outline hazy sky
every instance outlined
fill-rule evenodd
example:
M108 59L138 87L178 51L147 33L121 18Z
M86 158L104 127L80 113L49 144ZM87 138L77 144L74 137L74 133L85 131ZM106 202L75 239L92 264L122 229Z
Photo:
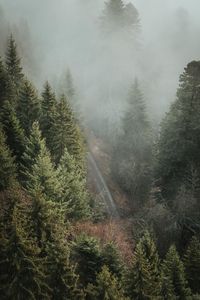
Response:
M82 94L87 100L89 104L98 102L103 93L100 87L105 87L105 82L111 80L113 84L119 80L114 71L110 73L106 72L106 62L110 63L110 57L106 57L106 51L103 55L98 47L99 38L98 27L99 18L104 4L102 0L6 0L0 0L0 5L4 10L7 17L11 24L18 23L20 19L27 19L34 43L40 60L41 73L39 77L43 80L48 77L53 78L59 77L61 72L69 66L73 73ZM158 118L167 110L169 103L174 100L180 74L188 62L192 60L198 60L200 55L200 0L133 0L132 2L138 10L140 15L142 32L141 36L142 46L138 60L140 67L134 60L130 61L130 57L126 58L120 57L122 68L118 70L123 74L123 78L127 72L127 80L132 80L136 75L140 79L150 111Z

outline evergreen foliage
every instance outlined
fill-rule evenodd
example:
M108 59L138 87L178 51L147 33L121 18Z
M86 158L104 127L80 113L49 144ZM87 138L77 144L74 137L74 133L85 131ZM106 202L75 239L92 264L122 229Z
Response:
M96 279L96 273L100 272L100 270L102 266L102 258L100 248L98 243L96 239L84 235L79 237L78 237L73 247L73 258L76 263L77 261L78 272L80 276L81 281L85 286L89 283L94 283Z
M110 273L108 267L104 266L103 266L100 273L97 276L96 283L95 285L89 284L86 291L87 293L86 299L91 300L128 300L128 299L125 295L123 290L120 284L117 280L115 276Z
M17 46L12 34L11 34L9 38L8 43L6 54L6 59L5 61L7 70L9 74L11 79L15 85L18 90L22 82L23 76L21 64L21 60L19 57L17 50Z
M89 196L86 190L86 181L85 177L81 171L75 160L69 153L65 148L64 154L60 161L58 168L58 180L61 184L61 201L66 205L68 209L67 208L68 217L75 219L87 218L90 214L89 200Z
M18 104L18 117L20 121L22 127L27 135L29 135L33 122L38 121L40 117L41 111L41 103L39 99L35 89L31 83L27 80L25 80L20 90L20 92Z
M14 92L14 87L10 77L0 57L0 112L1 110L3 105L6 100L13 102L16 100L16 96Z
M63 83L63 94L65 94L67 98L68 100L69 98L69 100L73 105L73 98L75 95L75 89L72 75L70 70L68 67L65 77L65 81Z
M128 3L126 6L123 0L107 0L109 1L105 2L105 6L101 19L101 25L103 32L110 35L112 34L112 38L115 33L121 33L126 36L127 32L128 33L130 37L134 32L138 31L139 25L139 15L137 10L133 5L132 3Z
M191 292L188 286L188 282L185 275L185 271L184 266L176 250L176 249L175 245L171 246L167 254L162 266L164 282L165 286L167 284L169 289L173 288L173 293L176 297L178 299L187 299L191 296Z
M48 149L53 153L54 149L52 144L53 134L53 129L55 125L56 115L56 104L57 106L55 94L53 92L51 87L48 82L46 82L42 95L42 113L40 121L41 128L43 137L45 138Z
M24 151L25 143L25 135L23 129L22 129L15 110L13 106L9 101L5 101L4 106L3 104L2 110L0 114L0 121L2 125L4 131L6 135L6 142L12 151L16 158L17 163L21 162L21 158Z
M194 165L199 175L199 143L200 145L199 136L199 127L200 129L199 120L200 106L199 102L200 88L200 62L194 61L187 65L184 72L180 77L180 85L177 94L177 100L172 104L169 112L164 119L161 125L160 137L158 142L156 177L159 182L162 196L166 199L171 206L173 206L173 201L189 169Z
M133 263L131 268L126 279L127 291L128 294L131 298L140 300L144 299L148 299L159 298L161 293L161 287L160 272L159 265L160 263L156 247L148 232L146 232L137 245L134 252Z
M61 299L78 300L85 299L84 294L80 287L78 280L78 276L76 275L74 267L70 264L69 259L69 255L67 251L64 247L59 247L56 243L52 243L47 246L48 248L47 264L50 266L48 270L50 278L49 280L49 284L53 291L52 294L52 299Z
M5 136L1 128L0 131L0 176L0 191L4 190L12 186L15 181L16 173L16 169L14 161L14 158L13 158L10 150L6 144L6 141Z
M51 200L59 201L59 194L60 184L57 178L57 173L52 164L50 154L46 147L44 139L41 138L41 133L37 122L33 124L30 136L27 140L27 144L22 158L21 177L22 175L22 184L31 195L37 195L38 193L43 195Z
M107 266L112 274L118 278L120 278L122 277L124 268L123 267L122 258L121 258L118 250L113 242L109 242L111 243L106 244L102 251L102 261L103 265Z
M74 157L79 165L83 168L83 143L80 131L75 123L73 116L72 111L68 102L64 95L62 96L57 106L57 111L55 125L53 134L52 139L52 145L54 153L55 162L58 164L65 151L66 147L68 151Z
M123 133L118 138L118 140L114 148L112 158L112 171L114 176L125 191L126 191L137 201L141 203L147 199L151 183L152 171L151 173L152 150L152 136L149 122L146 113L144 100L137 81L137 79L129 92L128 105L127 110L123 119Z
M184 256L184 263L186 275L188 281L191 288L194 293L200 293L200 242L198 238L194 236L191 240Z
M1 247L1 272L0 276L1 288L1 296L5 299L49 299L49 288L45 281L45 276L42 263L38 255L39 253L39 249L31 236L30 219L28 216L28 212L30 208L30 199L24 197L22 193L13 190L7 194L1 195L1 236L0 241Z

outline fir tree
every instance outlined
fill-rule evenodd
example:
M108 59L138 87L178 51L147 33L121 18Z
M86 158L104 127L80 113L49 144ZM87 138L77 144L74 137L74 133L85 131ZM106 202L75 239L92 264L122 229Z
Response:
M65 94L67 98L68 100L69 98L69 100L73 105L73 99L75 95L75 89L73 81L73 79L70 69L68 68L64 79L63 86L63 94Z
M54 152L55 162L58 164L60 160L64 153L66 147L70 154L74 156L74 157L81 167L83 167L83 146L81 134L79 129L75 123L71 109L69 104L64 96L62 96L60 101L58 104L57 110L56 121L53 136L53 142L52 146L54 150Z
M48 269L49 275L49 284L52 289L52 299L60 299L78 300L85 299L83 291L81 289L78 281L79 279L75 272L75 268L70 264L69 259L69 255L65 247L60 248L58 243L50 243L47 247L47 263L49 267Z
M138 28L139 30L140 24L139 15L137 10L133 5L132 3L128 3L126 6L122 0L109 0L105 3L105 7L101 19L101 27L103 31L106 35L111 33L113 38L113 35L118 33L122 33L123 37L128 37L129 39L134 36L133 35L133 34L138 33Z
M86 190L86 181L85 177L81 171L80 173L80 169L73 157L68 153L66 148L63 156L58 167L58 179L61 184L61 201L68 207L67 211L68 217L75 219L86 218L90 215L89 201L89 196Z
M73 247L72 256L73 260L78 264L77 266L78 274L80 275L80 279L83 284L86 285L89 283L94 283L96 278L96 274L98 271L99 273L102 266L102 258L100 248L98 243L96 239L84 235L79 237L78 237Z
M157 298L159 299L161 291L161 287L160 272L159 265L160 263L156 247L148 232L147 231L143 237L140 240L135 249L132 267L131 268L126 281L127 285L127 291L128 295L134 299L150 299Z
M46 140L42 139L41 133L38 122L34 122L28 139L26 137L25 150L22 157L21 171L20 172L22 183L24 185L26 184L27 178L26 173L31 170L32 166L36 163L36 160L44 147L45 149L45 141Z
M16 169L14 161L14 159L12 156L11 152L7 146L6 144L6 140L3 132L1 128L0 131L0 175L0 191L4 190L12 186L15 181L16 173Z
M145 256L146 256L146 260L148 260L150 273L151 273L151 278L152 284L153 282L155 296L159 296L160 292L161 285L160 276L160 261L156 246L156 245L153 239L148 231L146 231L140 241L141 244L143 248Z
M16 97L15 93L14 92L14 88L13 84L5 67L4 66L2 61L0 57L0 110L1 110L3 105L6 100L8 100L13 103L15 103Z
M15 110L13 106L9 101L5 101L4 106L3 104L2 110L0 114L0 120L4 131L6 135L6 141L16 158L16 162L19 163L21 162L21 158L24 151L25 143L25 137L23 129L22 129Z
M187 299L191 296L191 292L189 288L188 287L188 283L186 279L185 273L184 266L176 250L176 246L171 246L167 254L162 266L164 282L165 286L167 283L168 287L173 287L173 292L177 299Z
M21 170L22 180L23 185L27 190L30 194L35 195L40 194L40 193L49 199L56 201L59 201L59 196L60 184L57 178L57 173L52 164L50 154L46 147L45 142L41 137L41 133L38 126L38 123L33 123L32 132L31 130L30 139L27 139L27 143L23 157L22 156L23 161Z
M187 65L184 72L180 77L180 85L177 94L177 99L171 106L170 111L168 112L161 125L161 129L160 136L157 147L156 162L156 179L158 180L162 195L172 207L174 205L173 201L191 165L194 165L199 174L200 165L199 164L199 146L200 142L199 138L200 136L199 131L200 125L199 120L200 106L199 102L200 88L200 62L193 61Z
M101 18L101 24L104 31L104 32L111 33L118 31L123 29L124 23L124 4L122 0L110 0L105 3L105 6L102 17Z
M128 299L125 295L123 290L121 286L115 277L112 273L110 273L108 268L104 265L101 271L97 276L96 283L95 285L89 284L86 291L87 294L85 299L90 300L128 300Z
M122 277L123 269L123 265L122 260L120 256L119 252L113 242L109 242L111 243L106 244L102 251L102 258L103 264L107 266L108 267L110 272L118 278L120 278Z
M29 135L33 122L39 120L41 111L41 104L39 99L38 98L36 91L32 85L28 80L25 80L23 86L21 87L18 105L18 116L22 127L25 131L27 135Z
M43 264L38 255L39 253L39 249L35 243L31 236L30 221L28 212L30 207L30 199L26 198L23 194L15 191L16 195L14 197L12 192L11 200L13 208L9 208L10 204L4 203L10 198L5 193L3 200L3 204L1 201L1 211L5 220L5 222L1 224L1 236L0 240L1 250L1 272L0 276L1 284L1 294L4 299L49 299L49 288L45 282L46 279L42 268ZM13 201L13 197L17 198Z
M23 76L21 64L21 60L19 57L17 50L17 46L12 34L11 34L9 39L6 53L6 64L7 70L11 78L11 79L16 86L17 89L19 89L20 85L22 82Z
M148 195L151 183L151 168L152 150L151 131L150 126L145 109L145 105L142 93L141 92L137 80L136 80L130 91L128 101L128 107L123 120L123 133L118 137L118 141L114 147L112 163L112 172L115 177L124 190L128 192L134 199L140 203L146 199Z
M200 242L198 238L194 236L191 240L184 256L184 263L186 274L187 279L191 288L194 293L200 293Z
M53 92L51 87L48 82L46 82L43 93L42 94L42 113L40 121L41 126L42 134L46 141L47 147L51 151L52 155L54 150L53 147L52 143L53 135L53 129L55 125L56 115L56 98L54 93Z

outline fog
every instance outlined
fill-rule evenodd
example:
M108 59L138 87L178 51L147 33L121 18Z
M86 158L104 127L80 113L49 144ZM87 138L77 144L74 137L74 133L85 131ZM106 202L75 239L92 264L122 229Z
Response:
M110 37L110 42L102 35L100 27L100 19L105 2L101 0L61 0L57 1L49 0L0 0L0 7L2 8L1 21L5 28L0 28L0 33L13 31L17 33L18 38L21 42L22 52L26 54L24 60L25 68L40 89L47 78L56 89L59 85L59 80L68 67L71 70L76 88L76 93L85 116L89 123L97 125L101 127L108 123L111 128L116 128L120 123L120 119L126 107L126 97L130 86L136 77L139 79L151 119L158 123L175 97L179 76L188 62L192 60L198 60L200 52L200 20L199 16L200 6L200 0L170 0L166 1L158 0L139 0L131 1L139 12L140 22L140 32L138 36L138 46L120 36L114 38ZM2 37L3 44L6 37ZM26 34L23 32L26 26Z

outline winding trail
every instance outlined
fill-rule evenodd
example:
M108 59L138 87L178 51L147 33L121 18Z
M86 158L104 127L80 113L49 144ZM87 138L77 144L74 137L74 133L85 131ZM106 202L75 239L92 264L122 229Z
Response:
M120 216L117 207L109 189L103 176L98 166L92 153L90 152L88 152L87 157L88 155L88 160L91 170L94 181L96 185L97 190L101 196L105 204L107 211L111 218L120 218Z

